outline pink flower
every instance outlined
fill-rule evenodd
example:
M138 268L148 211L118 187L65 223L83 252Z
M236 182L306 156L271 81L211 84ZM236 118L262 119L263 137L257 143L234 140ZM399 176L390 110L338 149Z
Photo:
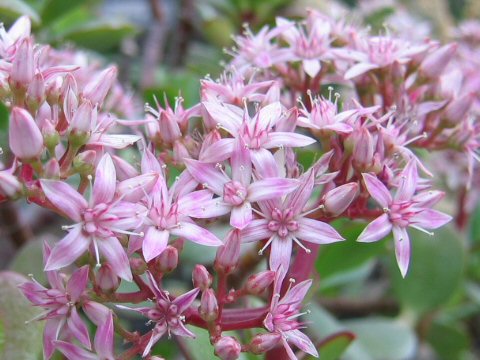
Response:
M169 337L173 334L179 336L195 338L195 334L186 328L184 324L185 318L184 314L190 307L196 298L201 289L196 288L172 300L171 300L167 292L160 289L151 273L147 272L150 288L155 297L155 307L130 308L125 306L117 305L118 308L135 311L140 313L149 318L151 322L156 323L150 339L142 355L144 358L149 354L153 345L166 333Z
M43 144L43 138L40 129L28 111L19 107L13 107L10 118L9 140L9 144L12 151L19 159L30 159L38 157L42 152L44 147Z
M282 196L294 190L297 186L297 182L292 179L288 179L273 177L263 179L252 182L252 167L249 150L239 141L236 141L235 150L230 160L232 172L231 178L222 170L220 164L216 165L205 163L190 159L185 159L187 169L198 182L221 198L212 199L203 209L191 216L202 218L208 218L223 215L231 212L230 223L234 228L243 229L252 221L252 203L259 201L271 199Z
M392 232L394 237L396 258L402 275L404 278L408 270L410 255L410 240L407 231L407 227L411 227L432 235L427 229L437 229L452 220L450 216L429 208L441 199L442 193L427 191L416 194L418 179L416 163L413 158L408 163L399 178L399 186L393 199L389 190L381 181L371 174L362 174L368 192L383 209L385 213L370 223L360 235L357 241L362 242L371 242L380 240Z
M298 321L298 317L303 315L300 311L303 300L309 289L313 280L306 280L288 289L284 296L280 299L280 292L285 273L283 268L278 268L274 286L274 293L271 300L270 309L263 323L266 329L273 335L280 335L277 341L281 342L291 360L297 360L296 356L292 350L290 344L294 345L304 352L316 357L318 357L318 353L312 341L298 329L304 328L304 324Z
M266 245L259 251L260 256L266 248L271 245L271 250L269 262L271 270L277 270L281 265L284 269L288 269L292 253L292 247L294 242L307 252L311 251L301 243L301 240L317 244L325 244L334 242L344 240L338 232L331 226L323 222L306 217L307 215L315 210L305 211L306 204L312 195L314 188L315 175L312 170L302 176L300 185L282 201L277 197L264 201L258 202L261 212L256 212L264 218L254 220L241 232L241 238L243 242L250 242L268 239Z
M100 256L104 257L118 276L131 282L132 277L127 256L116 235L117 233L126 234L131 234L130 230L139 226L143 221L141 214L146 212L142 205L121 201L128 193L115 198L116 184L116 174L113 162L110 155L106 154L101 159L97 168L89 202L76 191L64 182L49 180L41 180L41 185L47 199L61 212L77 223L69 227L69 233L55 246L46 263L45 270L55 270L68 265L72 263L88 249L95 255L98 264L100 264ZM131 184L136 181L137 186L147 191L151 189L156 181L158 175L152 174L147 177L140 177L130 180ZM137 191L134 187L128 191Z

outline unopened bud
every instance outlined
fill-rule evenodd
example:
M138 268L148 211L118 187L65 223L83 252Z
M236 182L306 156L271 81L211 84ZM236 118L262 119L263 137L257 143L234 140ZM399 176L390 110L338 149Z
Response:
M247 280L245 287L246 291L251 294L258 295L267 289L272 283L275 277L275 271L268 270L255 274L251 275Z
M157 257L156 262L157 265L160 272L164 273L168 273L172 271L177 267L178 263L178 251L175 247L171 246L167 246L161 254Z
M45 146L51 151L54 152L55 147L59 144L60 140L60 136L58 132L55 127L50 120L46 119L43 121L43 125L41 130L43 137ZM51 155L55 155L53 152Z
M108 307L99 303L88 300L84 302L82 307L88 317L95 325L99 326L105 323L111 311Z
M77 155L74 159L72 163L72 167L77 173L85 175L92 174L95 168L96 151L92 150L86 150Z
M21 159L30 159L38 157L41 153L43 149L43 137L36 123L28 111L18 107L14 107L11 113L10 119L9 140L10 147L15 156Z
M214 344L215 351L215 355L219 357L220 359L225 360L235 360L239 357L241 350L241 346L239 342L233 337L222 337Z
M212 283L213 279L213 277L203 265L197 264L194 268L192 275L193 284L195 288L199 288L203 291L210 287Z
M83 97L89 100L92 104L97 105L101 105L113 84L116 78L117 74L117 67L110 67L104 70L85 86L83 93Z
M56 158L52 158L45 164L44 169L44 177L48 179L59 179L60 175L60 167L57 159Z
M266 333L257 335L251 340L249 348L252 353L257 354L261 354L272 349L279 343L281 339L281 335L277 333Z
M212 289L208 289L202 292L200 305L198 309L199 314L201 318L207 322L210 322L216 320L218 316L218 305L216 297L214 292Z
M48 103L52 106L57 105L59 102L59 98L60 98L63 81L62 76L58 76L54 79L49 81L46 90L46 99Z
M451 101L444 110L443 117L449 126L454 126L460 123L468 112L469 112L473 103L475 99L475 93L467 93Z
M366 170L371 164L373 159L374 149L374 141L368 129L362 126L354 135L354 147L353 156L354 164L362 170Z
M29 84L32 80L34 76L34 66L33 43L32 39L29 36L21 41L18 47L13 60L11 69L10 74L9 82L12 89L15 93L19 91L26 91Z
M135 275L140 275L144 274L147 269L147 265L143 259L136 257L131 257L129 261L132 273Z
M240 246L239 229L234 229L236 230L231 230L227 236L225 245L220 246L217 251L216 258L214 264L214 266L217 271L221 271L228 275L230 273L237 267L240 254Z
M324 201L325 211L333 216L337 216L341 214L346 210L356 197L358 194L358 184L353 182L346 184L342 185L326 193L324 197Z
M5 170L6 171L0 171L0 194L1 194L8 197L12 197L18 192L21 190L22 186L21 184L16 177Z
M36 111L45 100L46 98L45 85L43 77L40 72L34 76L34 78L30 83L27 90L27 94L26 101L28 106L30 110Z
M113 270L110 264L104 263L98 271L96 279L97 284L104 292L108 293L113 292L117 289L120 284L119 279Z
M183 159L186 158L191 158L191 157L187 149L183 143L179 141L175 141L174 143L173 150L173 159L176 164L184 164Z
M112 157L115 166L117 178L121 181L138 176L139 175L137 170L130 163L118 156L114 155Z
M444 70L450 61L454 56L456 52L457 48L457 43L451 43L443 46L429 54L422 62L420 66L420 74L428 78L437 78Z
M84 101L78 108L75 112L72 118L70 125L70 130L81 133L89 133L92 129L94 122L96 118L96 110L89 101Z

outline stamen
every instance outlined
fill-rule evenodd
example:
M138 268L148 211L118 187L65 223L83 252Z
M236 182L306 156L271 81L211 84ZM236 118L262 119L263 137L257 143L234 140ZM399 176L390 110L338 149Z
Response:
M96 261L96 266L97 268L101 267L100 260L100 258L99 251L97 241L94 237L93 241L95 253Z
M307 254L310 254L311 252L311 250L306 247L295 237L292 238L295 243L297 243L297 245L301 247Z
M402 146L406 146L418 140L423 139L427 139L428 136L426 132L424 132L420 135L416 136L402 144Z
M434 232L431 232L423 228L418 226L419 225L414 225L410 224L409 226L418 230L425 233L430 236L434 236Z
M272 243L274 237L272 236L262 248L258 251L258 255L263 255L263 253L268 246Z
M320 204L320 205L310 210L299 215L301 217L307 216L308 215L318 210L323 210L325 208L324 204Z

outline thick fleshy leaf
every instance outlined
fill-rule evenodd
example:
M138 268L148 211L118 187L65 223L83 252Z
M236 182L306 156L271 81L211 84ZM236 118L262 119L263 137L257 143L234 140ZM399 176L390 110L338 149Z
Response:
M45 271L56 270L71 264L83 254L87 250L91 240L83 234L82 231L81 225L76 225L52 250L45 267Z
M382 239L390 233L392 229L392 225L389 220L388 214L384 214L374 220L370 223L367 226L362 232L356 241L363 242L370 242L377 241Z
M251 184L248 188L248 200L252 202L272 199L277 198L289 193L299 186L298 180L293 179L273 178L265 178L267 179L259 180Z
M93 187L93 200L95 204L103 203L107 203L112 201L115 193L116 185L116 172L114 164L109 154L107 152L101 159L97 166L95 177L95 181Z
M289 268L290 261L292 254L292 239L287 237L288 238L280 238L276 235L274 235L274 239L271 243L271 251L269 261L270 269L274 271L280 267L287 269Z
M219 246L224 243L213 234L209 231L204 228L195 224L184 221L179 223L179 226L171 229L170 232L175 235L183 237L198 244L208 246Z
M302 240L310 242L317 244L326 244L344 240L344 238L330 225L320 221L304 217L298 220L299 228L296 233L296 237Z
M122 246L117 238L112 237L105 239L100 239L96 240L100 253L107 261L111 265L112 269L117 276L128 281L132 281L132 274L130 268L130 264L127 256Z
M363 173L364 182L370 195L373 197L382 208L388 208L392 202L392 198L390 192L386 187L377 177L370 174Z
M230 180L227 176L213 165L190 159L185 159L185 164L188 170L191 174L198 182L218 195L222 196L224 184Z
M67 317L67 324L69 329L75 338L78 339L83 346L91 350L91 344L87 327L83 321L80 317L77 311L76 307L73 306L70 310L70 316Z
M168 230L158 230L155 226L150 226L146 231L143 240L142 251L145 259L148 263L150 261L162 253L165 248L166 248L170 234Z
M395 253L398 265L401 273L404 278L408 270L410 259L411 252L410 247L410 241L409 236L405 228L399 227L394 225L392 229L393 230L393 234L395 245Z
M88 207L87 200L75 190L71 186L64 182L51 180L41 180L40 182L45 195L50 202L63 213L73 220L77 222L81 221L81 215L84 209Z
M72 302L77 302L82 294L86 288L88 282L88 278L89 266L85 265L75 271L67 282L66 291L70 296Z
M272 235L272 232L268 229L267 224L268 226L268 220L262 219L252 220L247 227L242 230L240 236L242 242L252 242L267 239Z
M232 207L231 210L230 225L236 228L241 230L245 228L251 221L253 217L252 208L250 202L246 202L241 205Z

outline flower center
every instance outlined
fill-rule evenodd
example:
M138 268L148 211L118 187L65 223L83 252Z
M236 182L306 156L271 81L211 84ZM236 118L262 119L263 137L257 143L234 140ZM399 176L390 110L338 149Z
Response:
M103 221L106 214L105 213L108 208L107 204L102 203L97 205L93 208L86 209L82 215L83 219L83 230L91 235L95 234L100 235L102 234L107 230L102 227L101 221Z
M278 235L282 238L286 237L289 233L297 231L299 227L298 222L294 219L294 214L291 208L283 210L276 208L272 212L271 219L267 225L268 229L273 232L277 232Z
M411 208L411 202L403 202L394 204L390 207L389 216L390 221L395 225L402 227L407 227L410 223L410 218L418 213Z
M236 206L243 204L245 200L247 195L247 191L245 187L241 183L237 181L230 181L224 185L224 189L223 198L226 203Z

